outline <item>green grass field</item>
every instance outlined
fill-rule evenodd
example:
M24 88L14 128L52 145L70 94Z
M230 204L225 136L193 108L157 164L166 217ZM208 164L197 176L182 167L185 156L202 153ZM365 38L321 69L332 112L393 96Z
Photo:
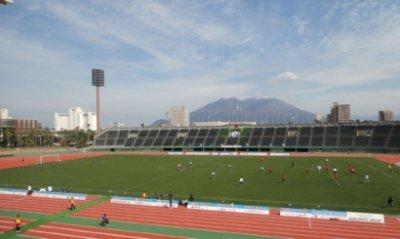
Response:
M324 158L317 158L271 157L263 161L260 157L215 157L193 156L158 156L110 155L99 157L94 159L65 161L14 169L0 170L0 186L17 187L24 188L28 185L39 187L52 186L56 189L67 188L71 191L95 194L107 194L120 195L139 196L141 192L146 191L152 195L156 193L166 193L171 189L177 198L185 199L192 192L196 200L239 203L286 207L291 203L292 207L305 208L320 208L331 209L376 212L383 212L389 214L400 214L400 208L382 208L388 196L392 195L396 200L400 200L400 173L396 170L392 175L385 164L374 159L364 158L329 158L331 168L338 168L340 177L338 182L334 181L329 173L323 171L319 174L316 169L316 165L323 165ZM259 172L261 166L267 167L272 165L273 171L271 175ZM346 172L348 164L355 165L356 173L352 175ZM365 171L370 174L370 183L366 185L362 182ZM282 173L288 174L288 181L284 184L280 181ZM240 176L244 176L245 182L242 188L237 184ZM313 167L311 174L306 174L307 164ZM177 166L180 162L184 166L182 172L177 171ZM210 179L212 170L216 172L215 178ZM189 161L193 161L193 166L189 169ZM232 164L232 169L228 170L228 164ZM294 161L294 167L290 166Z

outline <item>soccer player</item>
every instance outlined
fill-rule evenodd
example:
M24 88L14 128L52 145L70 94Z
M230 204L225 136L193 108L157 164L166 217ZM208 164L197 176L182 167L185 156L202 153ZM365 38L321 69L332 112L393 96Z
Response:
M369 174L367 173L365 173L364 178L364 184L369 184Z
M70 210L75 210L75 201L73 197L71 197L69 201L70 205Z
M393 173L393 168L391 164L388 164L388 168L390 173Z
M351 165L349 165L348 168L348 170L350 174L354 174L355 172L355 168Z
M16 225L15 230L18 232L20 232L21 228L20 229L22 222L21 218L19 214L17 214L16 219Z
M214 170L211 174L210 180L211 179L213 179L216 175L215 171Z
M268 174L270 175L272 172L272 166L269 166L268 169Z
M328 172L329 172L329 167L330 169L329 164L329 162L326 161L324 165L325 171Z
M182 171L182 164L180 163L178 163L177 168L178 171Z
M388 200L387 198L387 204L383 207L394 207L394 200L392 196L389 196Z
M265 170L263 165L262 167L261 165L260 169L261 173L264 173L264 169Z
M189 162L189 166L191 169L192 165L192 161Z
M287 175L286 174L282 174L281 179L281 181L285 184L287 180Z
M337 168L333 168L333 171L332 169L334 180L336 180L337 182L338 178L338 172Z
M228 166L228 170L231 170L232 169L232 165L230 163Z
M309 174L311 170L311 167L308 165L307 164L306 170L306 174Z
M317 167L318 173L321 173L322 168L319 164Z
M294 161L292 161L291 166L292 167L294 167Z
M241 187L244 183L244 179L242 175L239 179L239 184Z

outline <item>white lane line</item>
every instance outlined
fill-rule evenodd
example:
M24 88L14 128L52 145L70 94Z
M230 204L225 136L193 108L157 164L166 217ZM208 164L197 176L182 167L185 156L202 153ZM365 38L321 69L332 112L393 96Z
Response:
M87 230L83 230L71 228L61 227L55 226L43 225L42 228L47 228L54 229L65 230L73 232L83 232L95 234L101 235L105 235L115 237L125 238L142 239L147 239L147 237L142 237L130 235L125 235L110 233L97 231ZM95 228L94 228L95 230L97 229Z

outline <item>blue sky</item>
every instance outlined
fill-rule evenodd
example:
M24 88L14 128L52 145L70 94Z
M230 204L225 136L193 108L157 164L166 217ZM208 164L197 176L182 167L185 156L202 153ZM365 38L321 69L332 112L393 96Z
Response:
M276 97L311 112L327 112L332 102L348 103L352 104L352 114L363 116L376 115L379 109L392 109L396 113L400 113L400 1L264 1L236 1L232 0L196 1L139 1L117 0L75 1L15 0L13 5L0 6L0 106L9 108L13 116L28 117L40 120L44 125L53 126L53 112L66 112L69 106L81 106L90 111L95 111L95 89L90 86L90 68L105 68L106 85L103 89L103 126L115 121L137 126L142 122L149 123L163 116L168 106L187 105L191 111L221 97L256 98Z

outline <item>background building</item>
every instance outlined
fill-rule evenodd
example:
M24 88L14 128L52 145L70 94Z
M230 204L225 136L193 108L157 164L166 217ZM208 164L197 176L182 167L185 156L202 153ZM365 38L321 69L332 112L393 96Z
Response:
M9 110L6 108L0 108L0 119L7 119L11 118L9 116Z
M384 111L379 111L378 116L379 114L379 121L384 122L389 122L394 121L394 116L393 111L389 110L382 110Z
M55 131L70 130L78 129L89 130L96 130L97 126L96 120L97 121L96 113L92 112L84 112L84 110L80 107L72 107L74 108L69 108L69 112L67 113L55 113L54 120L54 125Z
M339 104L336 102L334 102L332 107L331 108L330 114L327 115L327 118L328 122L333 123L346 123L351 121L350 112L350 105L348 104Z
M315 115L315 121L318 122L326 122L326 119L323 113L317 112Z
M170 124L174 126L189 126L189 116L188 111L186 106L179 106L175 107L170 107L166 114L167 118L168 119Z

